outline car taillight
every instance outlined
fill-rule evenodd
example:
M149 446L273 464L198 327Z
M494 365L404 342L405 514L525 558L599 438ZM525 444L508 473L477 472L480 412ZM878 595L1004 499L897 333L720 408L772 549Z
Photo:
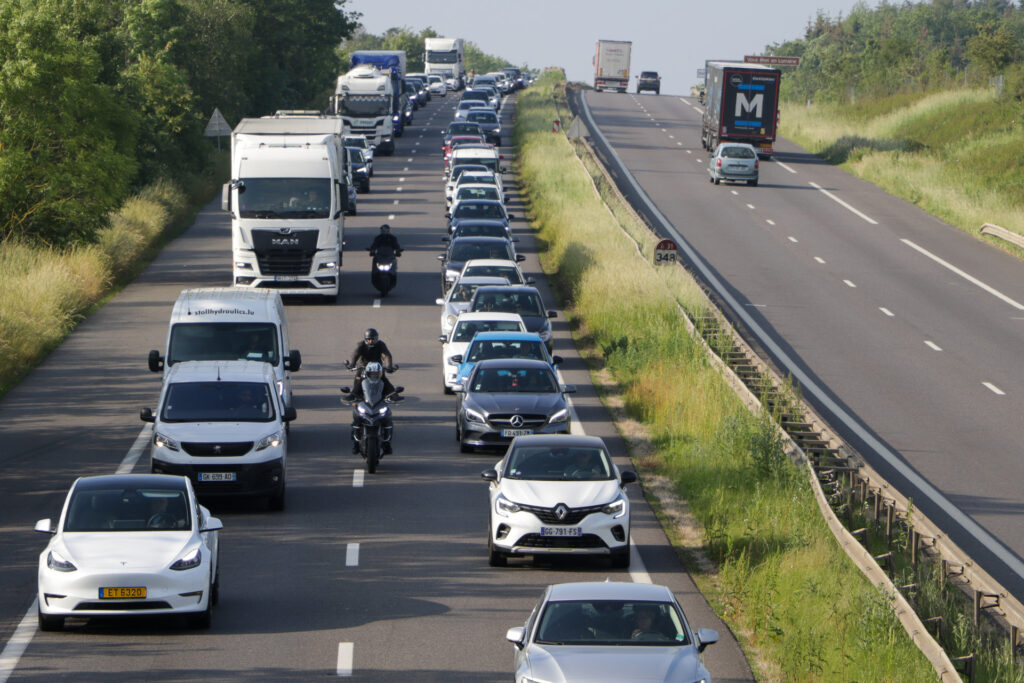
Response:
M721 158L718 158L716 161L716 168L721 168L722 162Z
M754 168L757 170L759 169L759 163L758 159L755 158Z

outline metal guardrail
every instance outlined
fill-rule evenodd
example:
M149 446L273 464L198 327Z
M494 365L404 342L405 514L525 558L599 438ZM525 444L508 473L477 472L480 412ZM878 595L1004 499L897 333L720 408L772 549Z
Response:
M1008 634L1011 648L1019 653L1020 631L1024 624L1024 604L1020 603L905 497L875 471L802 399L799 414L780 414L779 424L790 447L790 457L798 464L806 464L820 476L812 477L819 485L822 472L835 481L835 492L848 497L846 509L852 512L855 502L866 508L870 500L876 522L883 518L889 538L898 523L907 532L909 553L915 565L920 552L940 564L944 581L950 581L973 602L973 621L977 627L984 617ZM892 600L893 610L914 642L930 660L941 681L959 680L959 670L973 680L974 654L951 659L929 633L925 623L935 623L941 616L922 621L889 577L892 553L873 558L856 536L865 535L866 529L848 531L839 520L820 485L815 486L816 499L837 540L865 575L877 585L881 585ZM704 334L698 335L742 398L777 413L784 383L781 377L748 346L708 296L710 318L688 322L695 332L712 329L712 335L725 334L733 344L720 357ZM592 144L592 132L604 143L609 156L619 165L620 180L628 182L668 234L680 237L649 199L594 124L583 96L579 98L583 131L574 120L575 135ZM606 169L602 169L609 183L627 205L631 204ZM987 223L985 228L995 228L1017 237L1024 248L1024 238ZM880 561L886 562L888 570L883 570ZM684 239L678 242L688 248ZM848 485L842 488L843 477Z
M1024 236L994 224L987 223L982 226L980 231L982 235L991 235L1012 243L1019 247L1024 248Z

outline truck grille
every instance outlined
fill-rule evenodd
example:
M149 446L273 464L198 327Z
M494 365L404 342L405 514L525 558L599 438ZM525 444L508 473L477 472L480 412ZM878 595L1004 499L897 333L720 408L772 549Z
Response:
M283 275L306 276L310 274L313 258L316 251L318 234L317 230L300 230L283 232L279 229L258 229L252 231L253 244L261 275Z

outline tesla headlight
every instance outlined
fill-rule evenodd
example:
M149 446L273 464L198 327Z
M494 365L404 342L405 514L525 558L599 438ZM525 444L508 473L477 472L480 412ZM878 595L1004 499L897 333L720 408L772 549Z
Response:
M503 495L499 495L496 499L495 503L496 511L499 514L505 516L517 513L521 510L521 507L517 504L508 499Z
M602 508L602 512L615 518L623 516L626 510L626 501L620 498Z
M283 432L278 431L261 439L257 444L255 450L260 451L270 447L277 447L281 445L284 437Z
M200 565L202 560L200 549L197 545L193 550L182 557L172 564L169 568L175 571L183 571L195 568Z
M568 410L567 408L563 408L554 413L549 419L549 423L559 423L567 421L569 416Z
M486 422L485 417L479 412L475 410L467 408L465 413L468 421L482 424Z
M51 550L47 555L47 565L50 569L61 572L69 572L76 571L77 567L71 562L63 557L58 553Z
M154 445L158 448L165 448L171 451L180 451L180 444L174 439L158 432L154 436Z

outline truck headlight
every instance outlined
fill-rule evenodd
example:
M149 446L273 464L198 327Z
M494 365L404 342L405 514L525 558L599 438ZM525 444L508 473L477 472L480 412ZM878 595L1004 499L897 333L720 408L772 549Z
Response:
M260 451L270 447L279 447L283 441L283 432L278 431L261 439L257 444L255 450Z

